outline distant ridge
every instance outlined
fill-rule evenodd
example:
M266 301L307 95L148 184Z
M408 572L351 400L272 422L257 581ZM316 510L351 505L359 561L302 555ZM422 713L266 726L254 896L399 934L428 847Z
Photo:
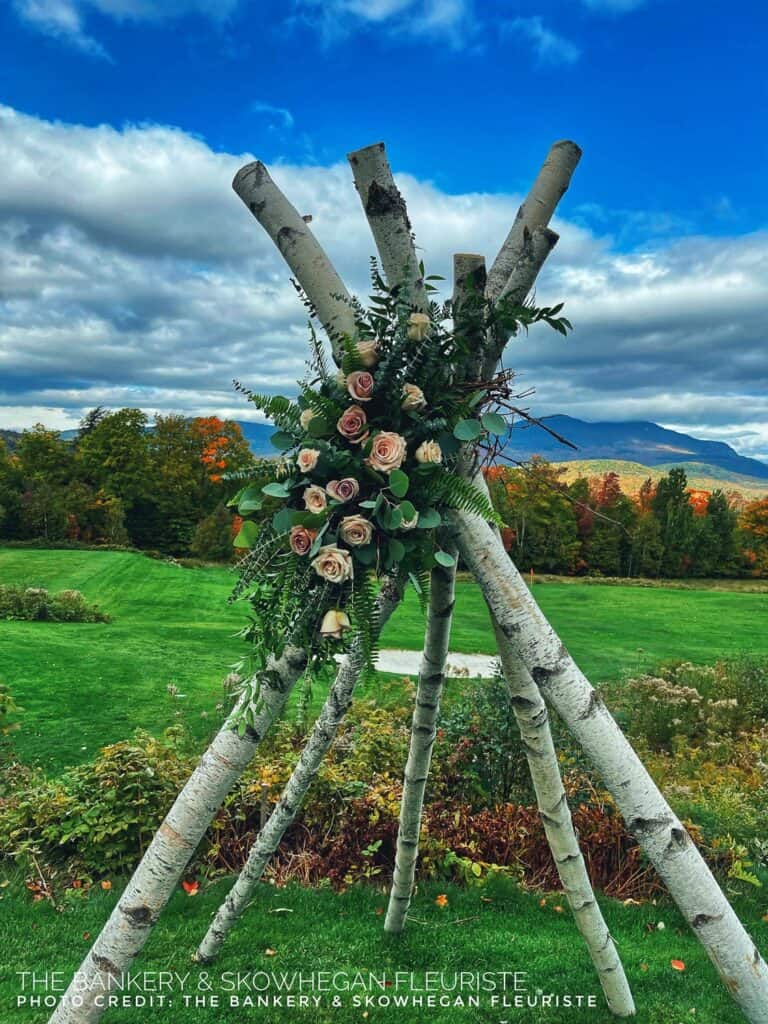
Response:
M564 462L594 460L614 460L640 463L647 466L668 466L695 463L762 480L768 480L768 463L738 454L730 445L722 442L697 439L686 434L664 428L650 421L604 422L589 422L565 415L554 415L542 419L547 426L577 446L575 451L561 443L540 427L516 425L505 448L505 455L523 462L536 454L553 462Z

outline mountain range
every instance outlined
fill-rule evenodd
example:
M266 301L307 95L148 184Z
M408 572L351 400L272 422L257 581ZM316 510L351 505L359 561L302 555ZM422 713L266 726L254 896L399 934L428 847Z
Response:
M541 427L517 422L503 451L508 457L523 462L536 455L557 463L605 460L637 463L650 467L667 468L672 465L690 466L700 473L703 467L711 467L716 471L708 475L727 480L746 477L754 481L768 481L768 462L740 455L727 443L696 438L684 433L668 429L649 421L592 422L565 415L553 415L542 420L550 430L574 444L576 449L568 447ZM259 456L274 456L277 452L268 440L275 429L271 424L240 421L240 426L254 453ZM5 429L0 431L9 448L13 448L20 432ZM74 438L76 430L62 432L64 439Z

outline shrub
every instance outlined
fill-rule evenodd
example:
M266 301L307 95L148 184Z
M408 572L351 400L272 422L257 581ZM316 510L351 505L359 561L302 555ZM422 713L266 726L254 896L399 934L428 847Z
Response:
M668 751L681 742L694 746L705 744L711 749L713 745L725 744L727 753L731 739L742 732L755 730L768 721L768 665L764 662L742 659L718 663L714 666L696 666L688 662L676 662L663 667L653 676L646 675L628 682L627 691L629 726L631 733L645 740L651 749Z
M96 606L88 603L82 593L76 590L66 590L53 594L43 588L0 585L0 619L34 621L78 622L89 623L111 621L109 616L103 612Z

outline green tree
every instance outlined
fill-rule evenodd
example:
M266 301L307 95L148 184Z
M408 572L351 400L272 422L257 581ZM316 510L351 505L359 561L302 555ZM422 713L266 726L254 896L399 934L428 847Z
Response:
M663 549L660 564L660 575L673 578L690 574L693 559L694 539L694 514L689 500L687 475L682 467L673 467L668 474L659 480L652 501L652 511L659 525Z
M208 561L227 562L232 561L235 551L233 544L233 516L224 504L219 504L215 510L198 523L190 548L191 552L195 557Z
M121 500L129 511L133 509L137 502L148 497L152 489L147 432L147 417L141 410L126 408L103 416L78 442L78 455L86 480L97 489L103 489Z
M37 424L30 429L23 431L16 452L24 480L29 483L44 480L51 485L66 483L72 477L73 465L73 453L72 446L63 441L59 431L46 429L42 424Z

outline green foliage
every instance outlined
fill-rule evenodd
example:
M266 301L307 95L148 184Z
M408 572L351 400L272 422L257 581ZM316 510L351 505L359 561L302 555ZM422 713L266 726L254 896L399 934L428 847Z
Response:
M30 621L75 622L110 622L110 617L94 605L89 604L82 593L76 590L66 590L51 594L46 589L38 587L24 587L0 584L0 619Z
M192 555L205 561L225 562L232 559L234 553L232 542L232 532L233 522L232 515L224 505L220 504L210 515L201 520L196 527L190 546L190 551Z

